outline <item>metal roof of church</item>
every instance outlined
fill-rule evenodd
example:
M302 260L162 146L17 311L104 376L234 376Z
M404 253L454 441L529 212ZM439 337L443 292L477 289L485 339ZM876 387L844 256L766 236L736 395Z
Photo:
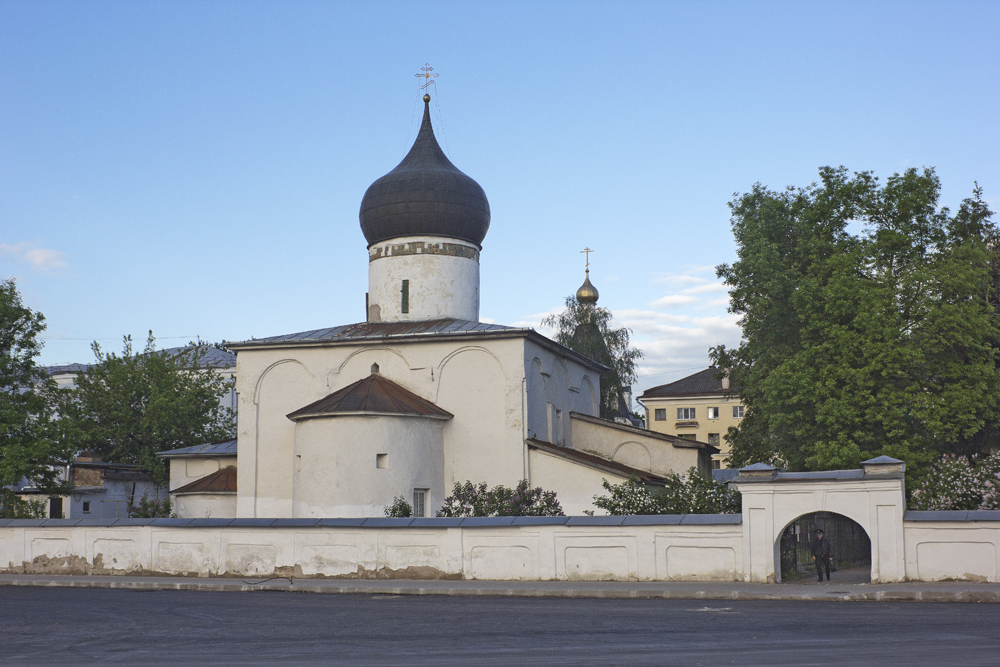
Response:
M237 439L233 439L220 442L203 444L159 452L157 456L164 458L194 458L220 456L235 456L237 453Z
M227 466L214 473L201 478L170 492L172 494L203 493L237 493L237 471L235 466Z
M219 368L230 367L235 368L236 359L235 354L219 349L212 345L206 344L201 347L203 351L197 359L199 368ZM80 373L89 369L90 364L73 363L69 364L48 366L43 368L51 375L66 373ZM194 349L191 345L156 350L156 353L166 354L175 357L182 355Z
M389 338L432 338L449 336L460 337L482 336L489 337L526 337L543 346L575 359L585 365L602 372L609 368L540 334L530 327L520 328L474 321L450 319L386 322L365 322L239 342L225 341L229 349L238 350L258 347L338 344L377 341Z
M377 339L395 336L433 334L442 334L495 331L511 331L528 330L473 321L450 319L438 319L440 320L385 322L365 322L257 339L233 344L241 346L252 344L281 343L285 342L334 341Z
M424 96L425 107L421 126L414 144L398 166L374 182L365 193L360 208L360 224L369 246L389 239L408 236L434 236L461 239L480 246L489 228L491 216L489 204L482 187L450 162L436 140L431 123L429 107L430 96Z
M287 415L290 420L296 421L302 419L327 416L340 416L360 413L425 417L441 419L451 419L454 415L430 401L419 396L382 376L375 370L373 374Z

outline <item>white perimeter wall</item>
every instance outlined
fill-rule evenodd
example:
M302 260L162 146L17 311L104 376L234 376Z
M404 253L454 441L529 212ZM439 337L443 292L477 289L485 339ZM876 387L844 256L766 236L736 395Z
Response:
M203 576L263 576L276 574L301 577L436 578L515 580L613 580L742 581L742 530L737 523L715 525L541 525L461 527L297 527L209 526L193 528L161 526L69 527L0 527L0 562L7 573L126 574L154 573ZM622 517L605 517L620 522Z
M627 517L621 517L519 518L520 525L499 525L516 519L440 519L412 520L367 519L288 520L280 527L264 526L272 520L249 519L189 520L122 520L115 526L59 526L34 520L5 520L0 527L0 571L10 573L75 574L160 574L202 576L280 575L301 577L434 578L521 580L580 579L591 580L744 581L744 524L733 523L731 514L677 517ZM1000 549L1000 520L930 521L926 519L904 521L906 581L959 580L999 583L997 554Z

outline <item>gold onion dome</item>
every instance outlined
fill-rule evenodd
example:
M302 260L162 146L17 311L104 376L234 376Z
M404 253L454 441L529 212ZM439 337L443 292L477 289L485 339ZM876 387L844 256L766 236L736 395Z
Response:
M585 304L594 304L598 301L599 295L598 291L589 280L589 268L586 272L585 280L582 286L577 290L576 295L578 302Z

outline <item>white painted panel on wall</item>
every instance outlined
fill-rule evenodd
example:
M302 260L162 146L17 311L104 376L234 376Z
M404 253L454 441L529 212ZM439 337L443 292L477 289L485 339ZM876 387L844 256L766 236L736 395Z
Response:
M69 539L57 538L34 538L31 542L31 560L41 557L54 558L62 558L70 555L73 553Z
M318 574L326 576L341 576L357 574L361 560L359 547L351 545L304 545L301 550L300 563L303 576L309 576Z
M157 563L160 571L175 573L198 573L207 572L207 566L205 556L205 545L201 543L179 542L164 542L159 543L157 553Z
M921 542L916 547L918 576L921 581L932 581L950 579L987 582L996 581L997 568L996 561L996 550L994 544L983 542Z
M136 562L137 547L134 540L128 539L97 539L93 544L93 566L98 569L103 568L111 570L118 570L129 571L141 567L141 563Z
M407 567L424 567L441 568L442 563L441 558L440 547L433 545L387 545L384 549L384 556L385 562L379 565L395 569L403 569Z
M883 583L897 581L897 564L896 559L897 555L896 544L897 524L896 509L895 505L877 505L878 542L878 580Z
M471 570L473 579L533 579L532 554L530 549L524 546L476 546L471 549Z
M766 510L762 508L750 508L748 527L750 534L750 573L751 581L760 582L766 581L771 557L772 549L768 535L766 523Z
M666 551L667 575L670 580L691 580L734 581L736 577L736 554L734 548L724 547L669 546Z
M258 544L229 544L226 549L226 571L231 574L248 575L269 575L274 573L277 555L277 550L274 545Z
M564 550L566 578L573 580L627 580L635 576L630 577L629 559L627 547L621 546L597 546L595 547L568 547Z

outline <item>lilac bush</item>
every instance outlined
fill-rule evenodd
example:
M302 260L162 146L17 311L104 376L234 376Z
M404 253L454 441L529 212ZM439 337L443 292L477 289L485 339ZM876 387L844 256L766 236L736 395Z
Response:
M932 466L917 490L912 494L911 505L914 509L925 510L961 510L1000 509L1000 453L995 453L985 457L968 457L946 454Z
M491 490L484 481L474 485L470 480L463 483L455 483L452 495L445 498L443 506L435 513L439 517L478 517L501 516L565 516L554 491L546 491L539 487L529 488L527 480L521 480L513 490L499 484Z
M155 497L150 499L145 492L142 497L136 502L129 502L127 506L128 518L175 518L178 516L173 513L173 504L169 497L162 500Z

